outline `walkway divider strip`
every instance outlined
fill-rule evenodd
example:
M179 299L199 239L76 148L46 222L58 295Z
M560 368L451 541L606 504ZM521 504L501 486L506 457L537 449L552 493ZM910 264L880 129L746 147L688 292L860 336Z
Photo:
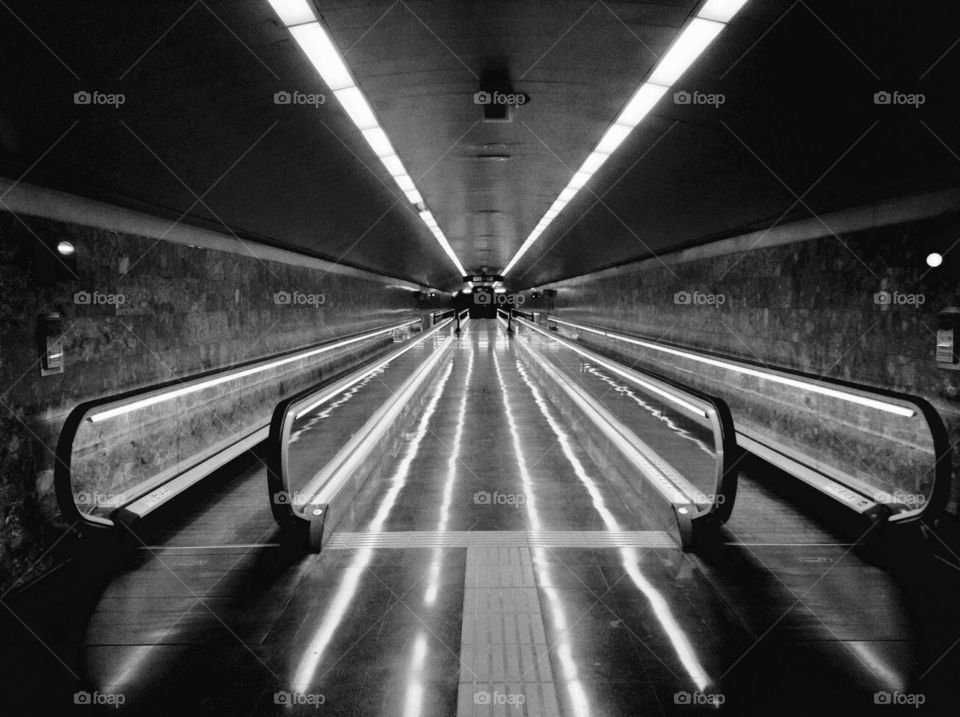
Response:
M456 548L507 547L607 548L631 547L648 548L678 548L676 541L666 531L419 531L399 532L335 532L324 545L324 549L357 549L364 548L397 549L440 547Z

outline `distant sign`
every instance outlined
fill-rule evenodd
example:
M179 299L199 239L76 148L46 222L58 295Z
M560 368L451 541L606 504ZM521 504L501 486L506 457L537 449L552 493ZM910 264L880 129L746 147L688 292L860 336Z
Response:
M500 275L467 275L463 277L464 282L485 283L490 283L502 281L504 276Z

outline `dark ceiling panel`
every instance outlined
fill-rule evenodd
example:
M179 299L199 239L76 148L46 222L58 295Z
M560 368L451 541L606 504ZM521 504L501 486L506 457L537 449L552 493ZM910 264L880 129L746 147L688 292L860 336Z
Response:
M327 92L266 1L8 1L0 11L0 173L30 181L237 233L433 285L452 287L457 280L451 264L333 98L319 107L276 105L276 91ZM561 215L511 273L516 286L532 285L799 217L955 183L960 179L958 99L953 80L960 69L960 49L953 49L960 11L952 2L905 2L752 0L674 89L724 94L720 108L675 104L669 94ZM468 270L504 267L697 5L696 1L614 2L527 0L316 1L318 10L451 243ZM492 75L531 98L508 123L485 123L472 95ZM920 109L874 105L873 94L881 89L924 93L927 101ZM81 89L125 94L121 108L75 106L72 94Z

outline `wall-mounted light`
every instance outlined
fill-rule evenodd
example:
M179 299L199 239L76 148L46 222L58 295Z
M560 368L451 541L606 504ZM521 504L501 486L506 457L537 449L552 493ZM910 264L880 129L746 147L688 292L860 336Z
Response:
M227 382L234 381L291 363L305 359L381 335L400 330L410 325L420 323L420 318L391 326L297 353L275 360L255 365L249 368L223 373L211 378L181 385L169 390L162 390L135 401L91 414L86 417L88 421L96 423L217 386Z
M943 257L940 253L934 252L929 254L926 258L926 262L929 267L934 268L939 267L943 262Z
M41 316L38 323L38 328L41 359L40 364L41 376L60 374L64 373L64 357L62 337L63 330L61 317L58 312L53 312Z
M74 246L71 242L63 240L59 242L56 247L59 254L63 256L72 256L76 250Z
M557 319L550 317L551 322L638 346L662 353L735 372L809 392L833 398L907 418L915 416L916 412L913 408L828 386L818 381L795 378L722 360L611 332Z

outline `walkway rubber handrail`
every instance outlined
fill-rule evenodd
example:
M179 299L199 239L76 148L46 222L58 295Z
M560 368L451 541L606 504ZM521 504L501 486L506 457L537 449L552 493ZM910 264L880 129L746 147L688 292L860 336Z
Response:
M72 475L73 445L80 427L87 415L99 409L113 410L107 407L121 407L158 398L163 395L184 389L197 390L196 386L215 380L231 381L239 374L275 364L279 361L292 362L341 347L348 343L356 343L419 324L421 319L411 319L368 331L344 336L310 346L236 364L229 367L204 372L182 379L176 379L84 402L76 406L68 415L60 431L55 455L54 486L59 508L64 519L72 524L96 530L113 528L125 509L133 503L146 499L152 494L159 495L155 505L145 507L150 510L166 502L182 489L170 494L169 486L183 476L190 476L190 480L182 481L184 488L194 484L202 477L267 437L268 422L239 436L221 451L202 459L171 476L160 484L141 491L134 490L105 517L85 512L76 503L73 490Z
M291 490L287 458L290 436L295 420L318 403L330 400L378 369L385 366L438 332L455 327L454 319L447 319L412 341L385 355L380 356L334 381L317 384L279 402L273 410L266 447L267 478L268 498L274 518L281 525L295 523L299 519L310 521L309 516L299 515L295 509L295 492ZM390 405L392 400L383 405Z
M874 506L882 506L890 523L936 518L943 513L949 498L952 468L950 441L943 419L929 401L921 397L897 391L858 384L834 378L820 377L794 370L781 368L773 369L758 362L707 351L609 330L602 327L568 321L551 316L546 321L638 346L689 356L693 360L714 364L727 364L734 370L747 371L775 381L815 384L831 394L848 393L871 399L874 405L884 403L881 398L908 405L915 414L923 417L929 430L934 453L933 482L929 496L918 509L896 513L875 499L877 495L887 492L877 489L871 495L813 467L817 461L799 461L786 454L776 446L767 445L759 435L742 427L737 428L738 437L743 447L780 467L834 499L865 514L871 513ZM890 412L898 410L891 403Z
M592 350L587 349L544 329L525 319L517 319L519 324L574 351L581 352L601 365L613 364L618 372L628 381L646 387L647 391L674 393L682 402L677 409L679 413L684 414L683 402L696 410L703 409L701 420L709 423L714 439L714 451L717 458L714 479L713 499L706 509L700 510L701 505L682 486L674 484L677 493L686 497L688 504L700 511L691 518L709 517L723 524L730 516L734 507L741 451L737 444L732 414L726 402L719 398L654 373L641 371L623 365ZM664 497L672 503L678 502L664 493ZM608 413L597 401L600 413ZM617 420L607 418L609 423L616 424ZM692 493L697 491L691 486Z

